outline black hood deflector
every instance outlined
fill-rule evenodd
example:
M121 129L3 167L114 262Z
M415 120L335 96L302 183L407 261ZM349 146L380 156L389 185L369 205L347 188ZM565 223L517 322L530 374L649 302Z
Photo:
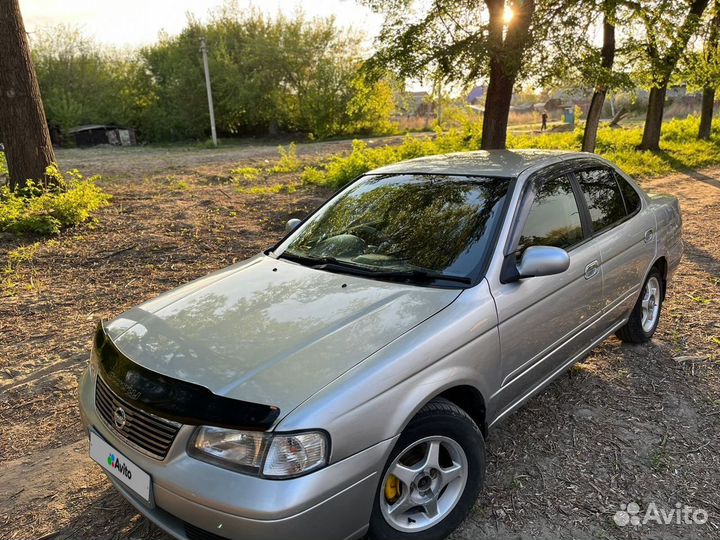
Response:
M148 412L180 423L192 425L207 425L233 429L266 430L272 426L281 413L278 407L238 400L216 395L206 387L166 376L143 367L132 361L121 352L106 333L101 320L97 327L94 343L92 360L96 365L103 380L119 397Z

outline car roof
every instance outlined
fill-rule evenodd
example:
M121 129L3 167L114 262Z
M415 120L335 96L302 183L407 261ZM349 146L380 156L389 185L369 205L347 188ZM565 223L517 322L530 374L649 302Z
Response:
M514 178L530 167L539 168L572 158L583 157L596 157L594 154L556 150L538 150L525 149L521 150L499 150L460 152L422 157L393 164L370 171L368 174L448 174L503 177Z

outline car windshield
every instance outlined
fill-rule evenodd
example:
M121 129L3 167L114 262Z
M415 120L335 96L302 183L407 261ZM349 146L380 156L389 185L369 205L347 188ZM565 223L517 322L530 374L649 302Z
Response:
M370 276L412 275L432 279L454 278L469 283L474 270L483 261L508 188L508 178L408 174L404 175L368 175L328 202L280 247L282 257L311 265L324 265L335 271L356 270Z

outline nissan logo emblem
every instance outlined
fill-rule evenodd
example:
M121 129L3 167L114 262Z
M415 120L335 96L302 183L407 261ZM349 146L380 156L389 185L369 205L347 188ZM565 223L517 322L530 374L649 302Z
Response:
M127 419L126 413L122 407L117 407L113 414L113 420L115 425L118 429L122 429L125 426Z

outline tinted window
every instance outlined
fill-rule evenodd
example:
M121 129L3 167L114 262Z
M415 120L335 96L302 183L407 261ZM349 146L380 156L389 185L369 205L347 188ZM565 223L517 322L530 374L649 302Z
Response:
M499 218L509 183L509 179L442 175L369 175L330 201L305 224L298 234L283 246L285 254L306 257L331 257L339 261L373 271L399 271L426 270L467 277L483 259L492 236L492 231Z
M628 215L633 213L640 208L641 204L640 196L634 188L623 178L616 174L615 175L625 201L627 211Z
M558 247L566 249L581 241L583 237L580 215L568 176L561 176L546 181L541 185L532 204L527 221L524 226L519 243L520 252L530 246L541 245Z
M604 168L580 171L577 176L589 210L594 232L598 232L623 219L626 215L625 205L613 171Z

